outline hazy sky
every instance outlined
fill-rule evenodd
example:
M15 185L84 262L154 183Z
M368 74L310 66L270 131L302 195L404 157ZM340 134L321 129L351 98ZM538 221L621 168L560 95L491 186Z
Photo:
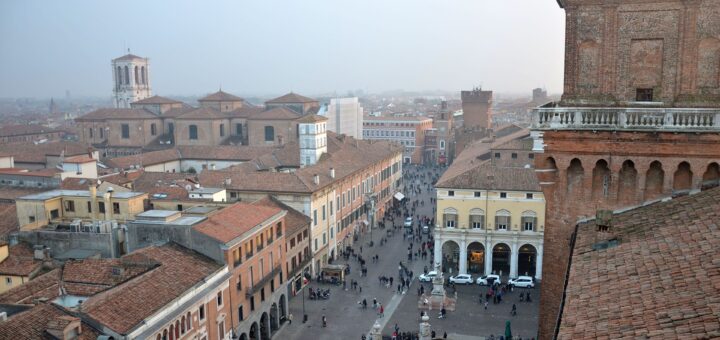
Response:
M154 93L162 95L200 95L215 91L221 84L223 90L242 95L278 94L291 90L309 95L336 91L341 94L354 88L374 92L397 89L414 90L461 90L477 85L500 92L529 92L533 87L544 86L553 94L562 91L564 28L564 13L553 0L346 0L124 1L73 1L1 0L0 5L0 97L62 97L67 89L74 95L110 96L112 88L111 59L123 55L129 47L132 53L150 58L150 78Z

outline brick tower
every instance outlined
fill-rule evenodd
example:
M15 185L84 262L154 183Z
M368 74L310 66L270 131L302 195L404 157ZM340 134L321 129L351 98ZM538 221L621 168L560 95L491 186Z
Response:
M478 130L492 128L492 123L491 117L492 115L491 109L492 103L492 91L484 91L478 87L470 91L461 91L461 95L463 114L463 127L467 129L476 129Z
M718 185L720 177L720 26L720 2L712 0L557 0L566 15L565 82L562 100L533 110L533 133L537 174L547 202L540 315L540 339L553 339L558 321L568 262L571 236L577 220L583 217L594 217L597 210L622 208L661 198Z

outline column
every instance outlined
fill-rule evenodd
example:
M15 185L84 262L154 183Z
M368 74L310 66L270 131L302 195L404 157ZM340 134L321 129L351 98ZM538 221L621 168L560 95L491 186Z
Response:
M535 277L538 281L542 279L542 268L543 250L543 246L544 245L540 244L535 248L537 249L536 262L536 272Z
M442 242L439 236L436 235L435 239L434 250L434 258L433 271L435 266L441 266L442 264L442 245L441 247Z
M485 270L484 275L488 275L492 273L492 243L487 241L484 245L485 249Z
M464 238L460 240L459 259L459 273L462 274L467 274L467 250L466 241Z
M512 279L513 278L517 277L518 257L518 246L516 242L513 242L511 246L510 268L510 272L509 275Z

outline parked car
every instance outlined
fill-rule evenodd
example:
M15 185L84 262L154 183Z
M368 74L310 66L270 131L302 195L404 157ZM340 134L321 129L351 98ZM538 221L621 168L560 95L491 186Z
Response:
M484 285L489 286L496 282L500 283L501 281L499 275L498 275L490 274L492 275L488 275L480 277L475 282L479 285Z
M426 225L422 227L422 233L424 234L428 234L429 232L429 227L430 226Z
M451 283L460 284L472 284L473 282L471 275L467 274L458 274L460 275L450 277L449 280Z
M513 287L530 288L534 288L534 281L532 277L528 276L519 276L518 278L514 279L509 279L508 284L515 286Z
M404 223L404 227L410 228L411 227L412 227L413 220L412 217L407 217Z
M432 282L433 279L437 276L437 272L436 271L432 271L425 274L421 274L418 279L419 279L420 282Z

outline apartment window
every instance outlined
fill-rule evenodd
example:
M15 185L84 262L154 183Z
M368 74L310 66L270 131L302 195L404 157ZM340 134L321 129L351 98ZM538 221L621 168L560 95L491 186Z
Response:
M274 127L272 126L265 126L264 130L265 134L265 141L274 141Z
M88 213L91 213L92 211L92 204L91 202L87 202L87 209Z
M93 128L89 128L89 137L92 138L93 138Z
M533 153L529 153L528 156L529 159L534 159L534 154Z
M445 227L449 228L453 228L456 227L457 221L457 210L453 208L446 208L443 212L443 218Z
M324 246L327 242L327 237L326 233L323 233L323 244Z
M454 194L454 191L450 190L452 191L448 191L448 196L452 196L450 197L454 196L455 192Z
M533 199L533 193L526 193L526 199Z
M219 291L216 298L217 302L218 310L222 307L223 303L223 295L221 290L220 293Z
M324 222L326 219L326 207L324 204L322 207L322 218Z
M238 308L238 313L239 321L243 321L244 319L244 314L243 307L241 304Z
M178 204L176 208L177 208L177 211L183 211L183 206L182 204Z
M242 278L241 274L238 274L236 286L236 288L238 291L242 291Z
M127 124L121 124L121 135L123 139L129 139L129 125Z
M224 137L225 135L225 128L224 124L220 124L219 129L219 133L220 137Z
M499 159L501 158L501 154L498 152L497 151L494 155L495 158Z
M242 136L242 124L238 124L240 123L236 124L236 130L235 134L238 136Z
M65 211L68 212L75 212L75 208L74 201L68 200L70 201L65 201Z
M155 123L152 123L151 126L151 135L154 136L157 134L157 128Z
M333 205L333 201L331 200L330 199L329 205L330 215L333 215L334 213Z
M241 250L242 252L242 246L240 246L233 250L232 254L233 254L234 265L235 267L239 266L242 262L242 255Z
M255 305L254 296L251 296L250 299L250 304L251 312L255 310Z
M113 213L116 214L120 214L120 207L119 203L115 202L113 204Z
M282 236L282 223L280 222L276 224L276 237L278 238Z
M522 212L522 217L521 217L523 229L525 231L533 231L535 230L535 226L537 223L537 216L536 212L529 210Z
M476 208L470 211L470 217L469 215L470 224L472 229L483 229L484 225L484 211L480 209Z
M313 212L313 222L314 226L317 226L318 224L318 222L317 209L314 209Z
M315 251L319 250L318 249L318 240L317 238L315 239L314 240Z
M99 130L99 134L101 139L104 138L104 128L101 127L97 130Z
M639 88L637 89L636 90L636 101L651 102L653 101L653 89L651 88Z
M474 192L474 197L481 197L481 192Z
M218 329L220 337L220 338L224 339L225 333L224 320L222 320L218 322Z
M261 298L261 302L264 302L265 300L265 292L264 288L265 287L261 288L260 293Z
M198 310L199 320L202 321L205 319L205 305L201 305Z
M197 126L195 125L190 125L189 128L189 139L192 140L197 140L198 138L198 133Z
M507 198L507 193L505 192L501 192L500 194L500 198Z
M512 153L511 155L512 159L517 159L518 155L517 153Z
M104 202L98 202L98 209L99 213L105 213L105 207Z
M10 277L6 277L6 285L12 285L12 278Z
M497 212L495 219L496 229L499 230L507 230L509 225L510 225L510 213L506 210L502 210Z

